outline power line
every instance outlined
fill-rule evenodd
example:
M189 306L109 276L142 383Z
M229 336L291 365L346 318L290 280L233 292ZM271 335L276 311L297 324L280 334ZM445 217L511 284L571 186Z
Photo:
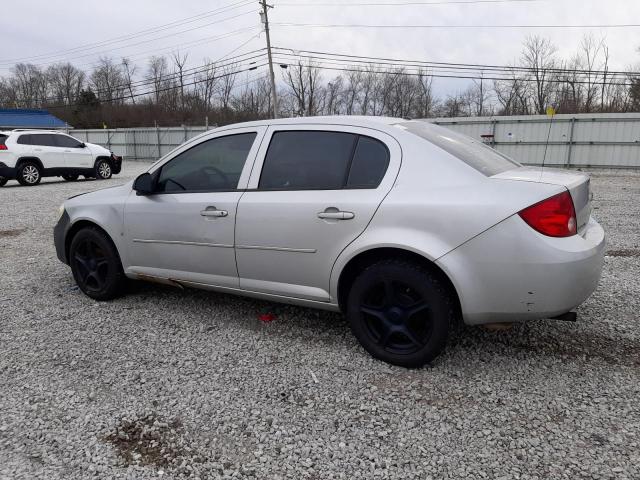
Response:
M380 57L362 56L329 52L290 49L288 48L274 47L280 54L306 58L319 58L328 57L328 59L345 58L355 63L370 64L370 63L387 64L390 66L413 66L431 69L433 68L506 72L511 73L526 73L535 71L535 68L520 66L488 65L484 64L471 64L414 60ZM592 74L594 75L623 76L627 77L637 75L637 72L625 71L597 70L590 70L566 68L549 67L539 68L550 73ZM309 56L302 55L302 53L309 53ZM284 53L284 51L289 51L293 53Z
M305 3L301 2L295 3L278 3L279 6L306 7L329 6L347 7L366 6L391 6L395 7L400 6L419 6L442 5L469 4L484 4L507 3L526 3L542 1L547 1L545 0L451 0L447 1L434 1L430 2L426 1L414 1L394 3L392 2L352 2L330 3L326 2L320 3Z
M174 90L181 88L181 85L174 85L155 90L155 89L132 95L125 95L113 98L104 103L113 103L122 100L126 100L143 96ZM232 75L236 75L245 72L252 71L267 65L266 62L256 66L253 66L220 75L215 78L224 78ZM71 104L46 105L46 109L65 108L76 107L82 105L78 103L74 103ZM184 84L184 87L191 86L206 82L207 78L203 80L196 80L190 83Z
M132 33L97 42L90 43L69 49L52 52L23 58L5 59L0 59L0 65L31 60L54 57L85 50L92 49L97 47L114 43L119 43L134 38L162 31L189 23L191 23L235 9L251 4L251 1L243 0L233 4L179 20L147 29Z
M74 59L87 57L100 55L106 53L110 53L114 50L118 50L129 47L152 42L165 38L174 36L186 33L230 20L246 15L256 13L253 10L245 12L229 17L228 17L184 30L161 36L114 48L115 49L98 52L94 52L68 58L60 59L53 61L45 62L40 64L36 64L36 66L42 66L60 62L60 61L65 60L69 61Z
M254 65L264 59L265 53L254 55L247 57L247 56L265 49L260 49L230 58L222 64L218 63L223 60L222 58L210 63L183 71L183 78L194 77L198 74L207 72L210 67L214 67L218 69L223 69L231 66L235 66L239 63L244 64L248 62L247 67L247 71L254 70L259 67ZM157 80L144 79L131 83L131 89L153 85ZM164 82L169 82L179 79L179 73L173 73L162 77L159 81ZM129 83L124 83L112 87L110 91L115 91L129 89ZM98 97L104 93L108 93L105 89L92 90ZM41 99L42 102L59 100L59 97L49 97ZM137 97L137 94L128 94L122 99L129 99ZM229 75L225 74L217 75L213 78L222 78ZM176 88L180 88L179 84ZM151 93L155 93L154 89Z
M327 28L402 28L406 29L411 28L438 29L481 29L485 28L506 29L518 28L523 29L530 28L534 29L545 28L551 29L560 28L633 28L640 27L640 24L576 24L570 25L566 24L562 25L558 24L513 24L509 25L499 24L473 25L448 24L446 25L426 24L420 25L416 24L402 25L374 24L325 24L295 23L280 22L271 24L283 27Z
M507 80L525 83L537 82L535 78L518 78L514 79L509 77L482 74L478 75L469 74L465 75L460 74L456 75L452 74L436 73L426 71L422 69L410 68L403 70L390 70L388 65L371 64L371 68L364 69L358 66L321 60L309 67L325 70L352 72L365 72L383 75L396 76L412 76L423 77L444 78L501 81ZM593 82L581 81L572 81L571 83L577 84L600 85L611 85L628 86L627 82L622 83L591 81ZM567 83L566 79L547 78L544 82L555 84ZM284 64L291 59L285 58L278 61Z

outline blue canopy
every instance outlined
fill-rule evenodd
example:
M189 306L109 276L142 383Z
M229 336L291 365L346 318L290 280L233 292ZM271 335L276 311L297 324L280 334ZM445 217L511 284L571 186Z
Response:
M45 110L27 109L0 109L0 129L19 128L39 128L46 129L71 128L67 123L54 116Z

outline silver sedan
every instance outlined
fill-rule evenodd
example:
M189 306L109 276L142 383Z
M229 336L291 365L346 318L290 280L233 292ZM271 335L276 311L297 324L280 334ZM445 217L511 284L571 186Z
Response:
M355 336L372 356L397 365L415 368L433 360L445 347L449 333L456 323L477 324L519 321L564 315L585 300L598 285L603 261L604 231L591 215L589 176L576 172L524 167L480 142L425 122L373 117L312 117L235 124L209 131L189 141L156 162L132 183L71 198L63 204L54 234L58 258L69 265L81 290L95 300L109 300L123 293L126 277L238 294L311 307L345 312Z

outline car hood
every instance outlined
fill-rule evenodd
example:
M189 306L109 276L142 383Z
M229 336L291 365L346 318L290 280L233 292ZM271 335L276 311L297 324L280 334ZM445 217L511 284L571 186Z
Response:
M94 154L99 155L111 155L111 151L99 145L90 143L85 143L86 147Z
M111 202L116 203L120 201L124 202L131 192L132 191L133 181L130 181L123 185L104 188L89 192L82 193L68 198L64 206L72 207L82 204Z

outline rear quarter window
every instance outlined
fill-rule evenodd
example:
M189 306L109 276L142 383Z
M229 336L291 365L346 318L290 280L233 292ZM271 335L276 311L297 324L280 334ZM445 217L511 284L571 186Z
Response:
M20 135L17 140L17 143L23 145L30 145L32 144L31 139L32 136L28 134L24 134L26 135Z
M436 125L420 121L409 121L395 124L399 127L435 145L449 153L486 176L492 176L510 170L521 167L520 163L470 137Z

